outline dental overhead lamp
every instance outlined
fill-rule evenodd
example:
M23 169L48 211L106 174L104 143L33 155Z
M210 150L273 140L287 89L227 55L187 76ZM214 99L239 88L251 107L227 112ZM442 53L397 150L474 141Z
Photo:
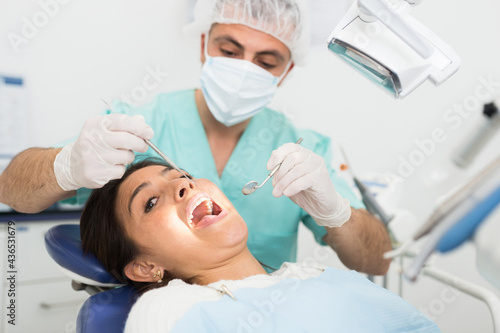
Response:
M411 6L415 5L420 1L402 0L356 0L339 22L328 39L328 48L354 68L363 74L397 99L402 99L428 79L437 86L446 80L457 71L460 64L460 59L453 49L422 24L408 14Z

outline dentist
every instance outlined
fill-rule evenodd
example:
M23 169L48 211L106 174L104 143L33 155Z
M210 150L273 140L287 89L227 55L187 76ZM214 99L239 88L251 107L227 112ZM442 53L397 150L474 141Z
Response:
M371 274L385 274L390 263L381 257L390 247L389 237L382 223L366 211L361 203L331 167L332 151L330 139L313 131L296 128L284 115L266 107L273 98L277 88L295 66L302 63L308 48L307 20L301 0L199 0L195 9L195 22L186 28L200 37L200 58L203 65L200 78L200 88L160 94L151 103L135 108L119 103L114 106L121 114L111 114L89 119L75 142L60 148L33 148L18 154L0 177L0 201L19 211L35 213L60 200L75 203L85 203L92 188L99 188L112 179L121 178L126 166L134 160L155 154L146 145L142 139L150 139L181 167L197 178L207 178L223 190L247 223L249 232L248 246L253 255L263 264L277 269L285 261L292 262L296 260L298 228L300 222L310 229L319 243L331 246L348 268ZM284 161L271 183L247 197L240 190L250 180L263 180L272 168ZM305 140L301 146L293 144L300 136Z

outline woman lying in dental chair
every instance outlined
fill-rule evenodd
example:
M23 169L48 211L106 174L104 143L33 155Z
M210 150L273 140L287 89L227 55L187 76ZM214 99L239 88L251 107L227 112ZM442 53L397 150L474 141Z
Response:
M249 251L246 245L248 234L245 222L222 192L208 180L196 178L194 185L176 171L155 160L147 160L131 166L121 179L112 181L92 194L81 217L82 246L85 252L94 254L117 279L134 286L142 293L130 312L124 332L376 332L439 332L437 326L398 296L372 283L356 272L339 270L318 265L314 267L288 263L269 275Z

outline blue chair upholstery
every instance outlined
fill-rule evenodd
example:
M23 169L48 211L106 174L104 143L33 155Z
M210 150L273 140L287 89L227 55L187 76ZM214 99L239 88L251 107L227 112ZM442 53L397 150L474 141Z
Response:
M128 285L96 294L88 298L80 310L77 319L77 333L97 333L101 332L112 333L122 333L124 328L127 317L134 302L136 297L136 290Z
M109 273L108 273L101 263L93 255L84 255L81 246L80 229L78 224L66 225L62 224L51 228L45 235L45 243L47 251L54 261L64 268L86 278L102 283L107 283L122 284Z
M135 289L129 286L124 286L98 293L89 297L80 310L77 319L77 333L94 333L98 332L117 333L122 333L129 312L137 297ZM62 267L72 272L88 279L102 283L111 283L120 284L120 282L107 272L103 266L94 256L88 255L84 255L81 246L80 229L79 225L58 225L48 230L45 236L45 242L46 248L50 256Z

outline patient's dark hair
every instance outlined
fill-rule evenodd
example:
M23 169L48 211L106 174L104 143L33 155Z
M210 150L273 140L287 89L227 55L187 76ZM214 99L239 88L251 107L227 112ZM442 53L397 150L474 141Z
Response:
M162 160L154 158L149 158L142 161L132 164L126 171L122 178L111 181L99 189L93 190L86 204L81 216L80 223L80 229L82 244L82 248L85 254L92 254L102 263L106 270L122 283L132 285L141 293L154 288L163 286L173 279L178 278L165 271L163 273L163 283L149 282L138 282L130 280L124 273L124 268L138 256L140 252L137 246L127 235L124 227L118 219L116 215L116 201L119 188L125 179L139 169L150 166L159 165L170 167Z

